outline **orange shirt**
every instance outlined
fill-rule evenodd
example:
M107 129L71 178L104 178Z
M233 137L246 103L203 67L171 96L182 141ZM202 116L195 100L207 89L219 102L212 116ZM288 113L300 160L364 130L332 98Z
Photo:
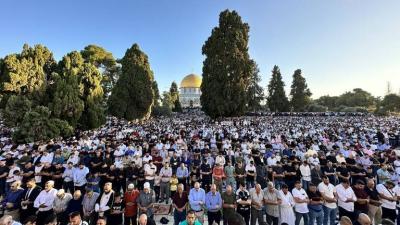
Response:
M213 171L213 175L214 179L218 180L222 180L225 176L225 175L223 167L214 167Z
M124 195L125 207L125 216L129 217L133 216L137 214L137 205L136 201L139 195L139 191L137 190L133 190L130 194L127 190ZM129 206L128 203L133 203L133 205Z

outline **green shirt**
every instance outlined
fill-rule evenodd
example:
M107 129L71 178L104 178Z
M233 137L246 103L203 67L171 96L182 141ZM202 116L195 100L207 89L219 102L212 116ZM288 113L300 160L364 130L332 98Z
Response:
M233 192L229 195L228 196L227 192L224 192L221 197L222 197L223 203L224 204L235 204L236 202L236 198ZM228 218L233 216L235 213L235 209L233 208L223 208L223 214L224 218Z

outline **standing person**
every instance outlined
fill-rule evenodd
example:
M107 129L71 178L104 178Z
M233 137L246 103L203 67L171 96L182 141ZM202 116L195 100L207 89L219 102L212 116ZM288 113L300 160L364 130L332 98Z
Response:
M201 223L203 223L204 219L204 212L203 208L205 203L205 193L204 189L200 188L200 183L198 182L196 182L194 186L195 187L191 189L189 193L189 201L190 209L194 211L196 215L196 216Z
M44 190L42 190L35 200L34 203L34 207L38 209L37 218L37 223L38 225L43 224L46 218L53 214L53 203L56 197L57 191L57 190L53 188L54 186L54 181L51 180L46 182Z
M157 169L156 164L155 166L151 159L149 162L144 165L145 178L145 182L148 182L150 184L150 188L153 189L154 187L154 180L156 175Z
M186 188L187 182L187 180L189 176L189 173L187 167L186 168L185 163L182 162L180 165L180 167L178 167L176 171L176 175L178 179L179 183L183 184Z
M167 161L164 166L161 168L160 173L159 175L161 176L160 191L160 203L164 201L165 200L167 204L170 197L170 182L172 175L172 168L169 167L169 163Z
M302 188L303 186L305 190L308 190L308 186L311 181L311 169L307 161L305 160L304 159L303 164L299 165L301 166L299 167L302 178Z
M153 214L152 207L154 203L153 192L149 183L147 181L144 185L144 187L143 191L141 191L137 200L139 210L140 214L146 214L149 218L153 219Z
M122 200L121 196L119 192L116 192L114 196L115 198L114 203L111 209L111 211L107 219L112 222L113 225L121 225L123 224L123 220L124 204L122 201Z
M227 225L227 223L228 219L234 216L236 207L237 207L236 202L236 198L231 185L227 185L226 187L226 191L222 193L223 212L223 224L226 225Z
M223 180L225 177L224 169L222 165L218 163L216 163L214 168L213 169L213 174L212 172L213 180L214 184L216 185L217 189L221 194L222 190L222 184Z
M235 188L238 189L240 184L245 184L246 180L245 181L246 175L246 171L243 165L243 163L242 161L238 161L237 165L235 167L235 175L237 187Z
M301 219L303 216L304 224L309 224L308 221L308 212L309 214L308 206L309 200L308 196L306 192L302 187L302 183L300 181L296 181L295 183L295 187L292 191L292 194L295 202L295 206L294 208L296 219L295 221L295 225L299 225Z
M260 184L256 184L255 187L255 188L250 189L251 209L251 225L256 225L258 220L258 224L264 224L263 213L262 209L263 207L264 194L262 189L261 188Z
M365 184L363 180L357 180L356 182L355 180L355 185L352 187L355 194L357 198L357 200L354 204L355 210L355 212L360 213L368 214L368 210L369 210L368 206L369 202L369 197L366 191L365 190Z
M220 211L222 207L222 199L220 194L217 190L217 185L213 184L212 183L210 192L207 193L205 197L205 204L207 209L208 223L208 224L212 224L217 223L215 224L220 224L221 218L221 211Z
M368 215L371 219L374 224L376 225L381 224L382 212L381 205L382 205L379 194L376 189L375 184L375 180L370 178L368 178L367 184L365 188L365 190L367 193L369 197L368 211Z
M110 213L112 207L114 203L114 192L112 188L112 183L110 182L106 182L104 185L103 191L96 201L95 208L96 215L95 217L96 221L98 217L107 217ZM109 223L110 223L110 221L106 221Z
M382 218L388 218L393 221L395 221L397 216L396 215L396 204L397 198L396 193L393 192L394 184L392 181L388 180L383 184L377 184L376 188L380 196L382 203Z
M281 201L280 208L280 216L279 220L281 224L285 223L289 225L294 225L295 223L295 215L293 209L293 208L295 204L292 194L288 190L288 185L284 184L279 192L280 197Z
M29 216L35 215L37 209L35 209L34 204L33 204L35 200L40 193L42 189L38 186L37 186L34 178L30 178L27 182L26 184L26 188L22 194L21 206L20 213L20 219L21 221L25 221Z
M89 188L87 188L82 201L83 217L83 219L91 224L95 222L94 219L94 214L95 204L99 196L99 193L93 191L93 189Z
M89 172L89 169L85 166L83 161L82 160L79 164L79 167L74 170L73 171L73 178L74 186L75 190L80 190L82 194L83 193L85 192L85 187L87 182L86 177Z
M72 198L72 195L69 193L65 193L64 189L60 189L57 193L53 203L53 209L57 217L57 221L61 224L63 225L67 224L68 220L68 215L66 212L67 207L69 202Z
M208 191L212 182L212 170L210 164L209 165L206 159L204 159L202 164L201 165L200 170L200 174L202 186L203 189Z
M63 181L63 188L66 192L73 193L74 189L74 184L73 179L74 175L73 170L74 170L72 162L68 162L67 166L66 166L64 171L62 175Z
M326 175L325 174L322 178L323 181L318 185L318 189L320 193L324 200L323 209L324 213L323 211L324 216L323 223L324 225L328 225L328 219L330 223L330 225L335 225L336 216L337 212L337 196L336 189L334 185L330 183L330 178Z
M239 188L236 192L237 206L237 212L243 217L246 224L247 225L249 225L250 219L250 213L251 203L250 194L248 190L246 190L246 186L244 182L240 183L239 184Z
M256 172L256 168L252 159L249 164L247 164L245 168L246 174L246 179L247 187L249 188L253 188L255 186Z
M188 196L186 192L184 192L184 186L183 184L179 184L177 190L177 191L173 197L172 195L172 200L174 211L174 225L178 225L181 222L185 220L186 216L186 209L188 202Z
M16 181L11 184L10 189L7 194L5 198L1 201L1 204L4 209L4 215L11 215L15 220L19 220L19 216L20 214L19 210L24 190L20 187L21 183L20 181Z
M307 193L309 197L310 201L308 205L309 211L309 225L314 225L315 220L317 225L322 225L323 223L323 216L324 218L323 209L323 200L322 196L318 190L317 189L316 185L310 182L309 189ZM314 169L317 167L316 165Z
M127 188L127 190L124 194L125 211L124 214L124 224L126 225L135 224L137 219L137 199L139 196L140 192L134 188L134 184L129 184Z
M273 183L272 182L268 182L267 186L264 190L263 192L264 196L264 201L266 209L266 219L268 224L278 225L279 221L279 206L281 202L280 196L278 190L276 190Z
M233 166L231 161L228 161L227 164L227 166L225 166L224 171L226 178L226 185L230 185L233 189L234 190L238 189L237 188L235 178L235 167Z
M80 190L76 190L73 195L73 197L68 203L67 207L65 211L68 216L70 213L77 212L82 213L83 211L82 199L83 200L82 194Z
M349 180L343 178L341 184L337 185L336 188L338 199L339 215L340 217L345 216L349 217L352 221L353 220L355 219L354 210L354 203L357 199L351 187L350 188Z

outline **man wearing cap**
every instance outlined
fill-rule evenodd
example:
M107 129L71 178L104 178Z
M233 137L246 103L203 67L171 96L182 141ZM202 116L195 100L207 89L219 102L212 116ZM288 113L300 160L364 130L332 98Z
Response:
M105 216L106 217L108 216L114 203L114 192L112 189L112 183L110 182L108 182L104 184L104 186L103 191L99 197L97 198L95 206L95 211L97 214L96 218Z
M145 182L143 191L141 191L138 198L137 199L137 203L139 208L140 214L145 213L148 217L153 218L152 206L155 201L153 198L153 193L151 189L150 188L150 184L147 182Z
M396 194L393 190L394 186L395 186L393 182L389 180L382 184L377 184L376 188L380 196L382 204L382 218L388 218L393 221L395 221L397 216L396 215L396 204L397 198Z
M53 203L53 209L57 216L57 220L62 224L66 224L68 215L65 212L69 202L72 198L72 195L69 193L65 193L64 189L60 189L57 193Z
M124 194L125 209L124 216L124 224L126 225L130 225L130 223L134 224L136 223L137 215L137 199L139 195L140 194L138 190L134 189L134 184L129 184L127 188L127 190Z

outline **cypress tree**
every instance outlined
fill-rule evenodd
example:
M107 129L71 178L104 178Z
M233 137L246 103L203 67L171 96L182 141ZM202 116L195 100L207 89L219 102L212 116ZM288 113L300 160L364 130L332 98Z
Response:
M254 61L253 64L253 70L248 89L247 94L248 92L248 110L251 111L256 111L261 109L261 102L264 98L264 91L262 87L259 83L261 80L259 73L259 69L256 63Z
M291 97L290 105L291 105L293 111L297 112L301 112L305 111L306 107L311 103L311 98L310 98L312 94L308 87L307 86L305 78L302 76L301 71L302 70L298 69L294 72L293 76L293 80L292 82L290 95Z
M287 97L285 93L284 87L285 85L282 79L282 75L281 75L279 67L275 65L272 71L272 76L268 86L268 93L267 100L269 109L273 112L284 112L289 111L289 102Z
M226 10L220 13L219 21L219 25L213 29L211 35L202 47L202 54L206 56L203 65L203 78L201 88L202 94L200 99L203 111L211 117L214 118L222 116L239 116L245 113L248 97L246 92L249 85L249 81L252 74L252 64L248 53L249 27L247 23L243 23L241 18L236 11Z
M127 50L121 61L122 68L121 69L121 74L116 84L113 88L112 93L109 99L109 113L120 118L124 118L128 120L139 119L145 119L149 117L151 113L151 109L154 102L153 79L153 73L150 67L148 57L145 53L141 51L138 45L135 44Z

